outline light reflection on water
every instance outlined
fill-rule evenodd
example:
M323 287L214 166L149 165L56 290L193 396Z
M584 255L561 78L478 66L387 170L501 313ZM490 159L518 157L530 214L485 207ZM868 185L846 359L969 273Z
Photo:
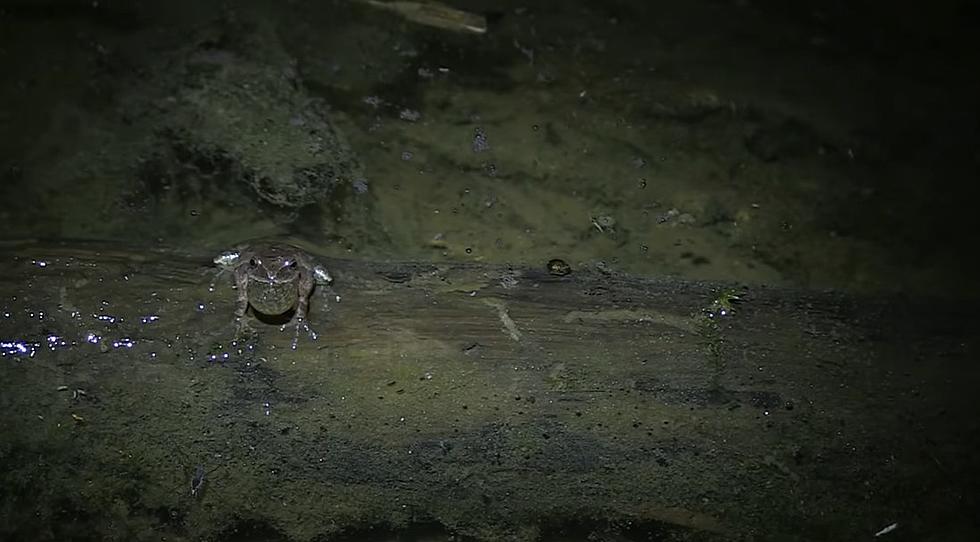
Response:
M105 341L103 336L91 332L82 337L81 341L69 340L57 335L49 335L42 341L34 341L26 339L12 339L0 340L0 357L25 357L32 358L40 352L45 350L50 351L62 350L87 345L98 346L105 345L114 349L131 349L137 345L137 341L127 336Z
M37 350L37 344L21 340L5 340L0 342L0 356L6 357L11 356L33 357Z

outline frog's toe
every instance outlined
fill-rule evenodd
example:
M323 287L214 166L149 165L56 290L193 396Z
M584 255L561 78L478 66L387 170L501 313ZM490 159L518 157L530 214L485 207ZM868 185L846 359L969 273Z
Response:
M305 319L298 319L294 328L294 337L291 346L293 350L297 349L301 330L307 331L312 341L316 341L318 338L318 334L308 323Z
M247 339L252 337L256 335L256 331L251 326L248 322L246 318L242 317L236 318L236 339Z

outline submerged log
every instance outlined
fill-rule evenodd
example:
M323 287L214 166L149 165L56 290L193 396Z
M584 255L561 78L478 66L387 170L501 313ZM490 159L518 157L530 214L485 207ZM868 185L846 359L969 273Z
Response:
M216 277L207 256L83 243L17 242L0 247L1 340L4 357L0 372L3 538L233 540L252 535L306 541L377 526L400 529L425 523L484 540L535 539L565 528L689 540L866 538L895 521L915 539L954 537L972 527L977 491L975 400L977 315L969 308L780 288L750 287L629 276L602 269L577 270L560 277L541 270L456 263L373 262L323 259L335 278L335 296L315 295L309 319L320 336L291 348L292 330L261 322L255 338L236 342L232 321L236 296L227 277Z

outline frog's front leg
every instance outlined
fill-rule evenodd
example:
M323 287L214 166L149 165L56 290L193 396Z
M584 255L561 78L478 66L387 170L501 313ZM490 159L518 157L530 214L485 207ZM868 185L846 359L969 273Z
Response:
M307 315L309 304L309 298L314 287L314 278L312 274L303 272L298 283L298 298L295 313L293 317L296 320L294 338L292 345L294 351L297 347L299 334L301 328L306 330L309 334L312 340L317 340L317 334L314 329L309 326L307 319Z
M235 313L235 320L237 324L238 334L242 335L250 329L245 319L245 315L249 304L247 288L248 284L248 277L247 273L236 272L235 275L236 288L238 293L237 306Z

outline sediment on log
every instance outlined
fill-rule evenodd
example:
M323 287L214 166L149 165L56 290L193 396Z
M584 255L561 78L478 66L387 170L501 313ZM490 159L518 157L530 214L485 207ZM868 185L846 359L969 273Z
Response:
M16 509L51 511L5 524L5 536L39 536L58 509L100 537L147 530L178 540L232 538L252 525L287 540L310 540L372 526L440 525L450 531L483 539L534 539L567 525L599 525L628 534L638 524L684 540L850 538L864 537L903 514L917 518L908 530L925 529L951 507L975 501L977 472L968 450L976 448L978 432L969 393L977 387L975 316L968 308L822 292L644 278L586 269L555 277L545 270L469 264L324 260L335 278L334 291L315 294L309 320L320 336L291 349L292 330L264 324L252 340L236 342L232 321L236 297L229 280L209 269L209 256L75 242L9 242L0 248L0 288L4 299L2 384L3 500ZM190 482L199 464L208 472L202 491L191 496Z

